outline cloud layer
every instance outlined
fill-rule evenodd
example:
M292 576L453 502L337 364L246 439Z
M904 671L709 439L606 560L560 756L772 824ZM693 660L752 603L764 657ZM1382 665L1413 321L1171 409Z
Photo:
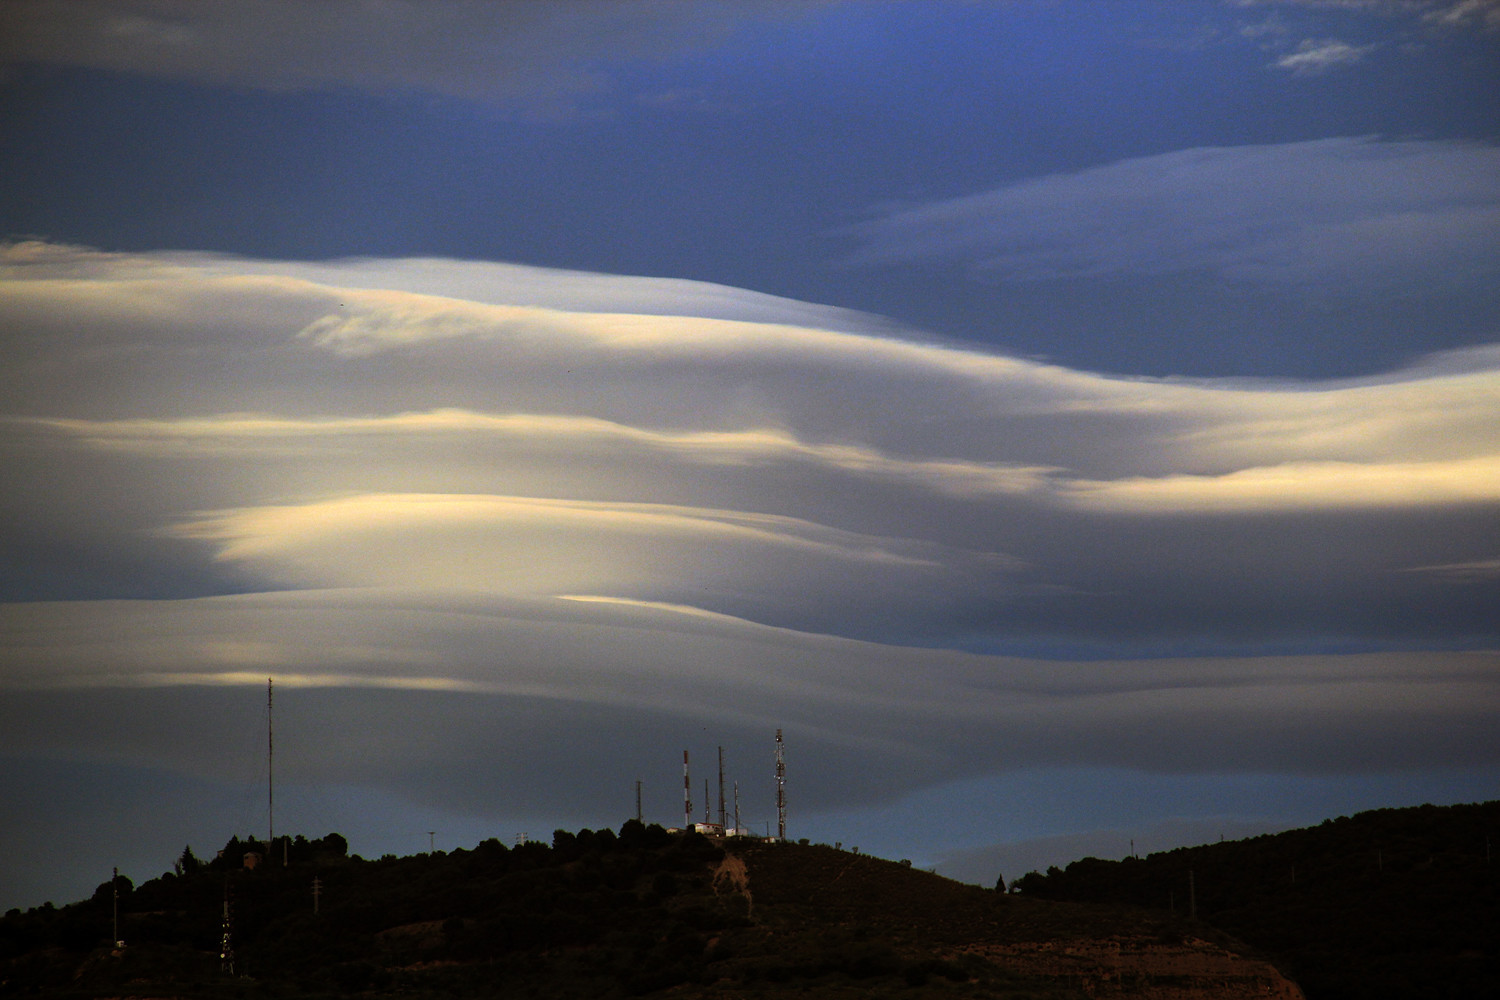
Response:
M1413 291L1428 283L1461 284L1494 278L1500 243L1500 149L1453 142L1385 142L1356 138L1333 138L1297 143L1181 150L1017 183L961 198L899 208L854 230L864 245L851 260L863 264L930 259L956 261L986 276L1016 281L1205 271L1230 280L1276 285L1409 287ZM1283 61L1287 68L1304 70L1351 58L1349 46L1316 43Z
M602 88L608 79L599 67L709 46L745 21L792 15L807 4L724 3L672 0L556 6L515 0L434 4L406 1L333 0L312 5L283 0L128 0L124 2L17 0L0 10L0 57L8 61L63 64L273 90L352 88L375 91L415 91L485 101L522 101L533 110L565 110L577 97Z
M269 675L288 692L288 781L362 787L453 814L553 814L618 793L668 749L694 741L754 747L780 726L799 747L799 794L822 809L859 809L942 783L1031 768L1130 767L1144 773L1342 774L1499 765L1500 662L1493 651L1500 513L1500 356L1493 347L1446 355L1376 378L1315 383L1118 378L895 337L880 320L729 289L434 260L303 264L177 254L123 256L35 242L7 247L0 262L3 373L7 604L0 605L0 723L12 758L137 769L232 785L243 757L243 710ZM747 781L747 808L769 808Z
M1361 636L1356 592L1439 599L1439 576L1406 570L1495 557L1496 539L1483 526L1500 498L1497 356L1492 348L1444 356L1389 377L1314 384L1113 378L896 338L854 315L788 303L718 290L719 317L682 314L679 283L627 282L638 312L591 311L543 274L508 302L454 298L428 289L478 281L481 265L421 261L383 264L387 288L335 284L340 272L368 278L369 264L274 265L220 258L126 257L23 244L8 250L0 313L19 334L6 343L8 451L21 470L5 502L49 544L86 548L98 531L155 543L203 569L230 572L243 588L425 586L525 595L592 593L690 606L815 632L940 644L993 642L1026 631L1110 635L1110 618L1133 618L1139 638L1180 634L1185 582L1205 649L1251 609L1268 614L1261 639L1281 644L1287 632ZM1339 581L1320 608L1274 611L1277 591ZM1235 569L1195 556L1201 537L1215 537ZM1334 563L1286 540L1319 533ZM498 266L493 298L515 272ZM1378 524L1384 537L1355 544Z

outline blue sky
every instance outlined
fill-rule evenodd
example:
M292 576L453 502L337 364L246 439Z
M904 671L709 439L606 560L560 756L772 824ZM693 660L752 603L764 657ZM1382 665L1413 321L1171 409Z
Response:
M796 835L860 845L981 881L1085 853L1311 822L1357 808L1492 797L1497 775L1500 411L1500 5L1488 0L872 3L11 2L0 9L0 453L0 680L7 840L50 860L0 869L0 905L85 895L112 865L149 878L181 850L256 831L264 678L278 677L288 829L339 829L365 854L419 849L432 828L450 843L621 822L642 779L652 819L679 820L673 762L725 746L754 824L768 819L770 733L788 732Z

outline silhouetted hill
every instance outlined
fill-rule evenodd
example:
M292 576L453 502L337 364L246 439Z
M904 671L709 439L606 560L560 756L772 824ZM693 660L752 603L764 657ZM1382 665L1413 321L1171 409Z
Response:
M343 837L275 845L291 864L240 868L245 852L266 853L256 842L231 841L221 858L205 866L185 852L180 870L134 888L120 884L120 948L110 947L112 886L106 881L92 899L59 909L39 908L0 919L0 996L197 998L204 997L627 997L917 996L1066 998L1122 997L1178 998L1300 996L1275 970L1226 938L1166 913L1025 898L954 882L902 864L819 846L732 840L725 844L630 822L619 831L557 832L552 844L483 842L474 849L371 861L343 857ZM234 974L223 971L219 952L225 893L231 901Z
M1199 918L1274 956L1312 1000L1500 997L1500 859L1491 859L1492 847L1500 849L1500 801L1482 804L1378 810L1327 821L1318 826L1245 840L1175 850L1126 861L1079 860L1064 869L1026 875L1017 883L1027 898L1120 903L1187 911L1191 871Z

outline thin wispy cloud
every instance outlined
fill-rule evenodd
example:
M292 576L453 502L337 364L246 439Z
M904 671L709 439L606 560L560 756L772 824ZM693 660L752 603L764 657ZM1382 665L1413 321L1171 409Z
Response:
M1459 26L1478 25L1491 30L1500 29L1500 3L1495 0L1458 0L1454 2L1438 4L1435 9L1428 11L1424 16L1427 20L1447 26Z
M1319 74L1340 67L1354 64L1365 58L1376 48L1372 45L1358 46L1336 39L1303 39L1293 51L1277 59L1273 65L1277 68L1301 75Z
M1118 275L1208 272L1230 280L1278 285L1399 289L1427 282L1479 281L1495 272L1500 239L1500 150L1486 145L1340 138L1282 145L1211 148L1178 151L1027 181L960 198L897 209L850 231L862 243L850 262L863 265L930 259L955 262L994 280L1031 281Z

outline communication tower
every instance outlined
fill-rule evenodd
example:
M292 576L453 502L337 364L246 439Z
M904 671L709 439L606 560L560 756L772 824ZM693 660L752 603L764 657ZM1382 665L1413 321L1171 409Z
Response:
M224 883L224 892L222 908L222 921L220 963L221 972L232 977L234 973L235 960L233 939L231 901L230 894L230 876L226 873Z
M721 830L727 826L727 819L725 795L724 752L723 746L718 746L718 791L719 823Z
M783 744L782 731L779 727L776 731L776 794L778 821L778 839L785 840L786 834L785 777L784 748Z
M683 753L684 797L684 829L692 830L693 821L689 771L689 752L685 749Z

